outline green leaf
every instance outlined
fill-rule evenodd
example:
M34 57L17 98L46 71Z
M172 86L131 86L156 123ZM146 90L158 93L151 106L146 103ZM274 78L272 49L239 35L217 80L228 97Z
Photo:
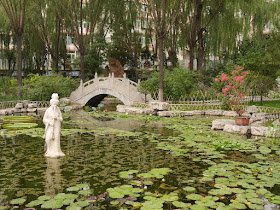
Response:
M185 187L182 189L188 192L192 192L196 190L196 188L187 186L188 187Z
M41 207L42 208L49 209L58 208L58 209L62 207L63 205L62 201L60 200L52 199L48 201L47 201L44 203L43 204Z
M76 186L74 187L70 187L65 190L72 192L73 191L79 191L80 188Z
M23 198L17 198L19 199L14 199L10 201L10 204L15 205L21 205L22 204L27 200Z
M78 194L83 195L87 195L92 193L92 191L90 190L82 190L78 192Z
M27 204L26 207L34 207L42 204L45 202L42 200L37 200L33 201Z
M203 199L203 196L202 196L198 194L189 194L191 195L187 195L186 197L191 200L199 200Z
M38 201L39 200L45 201L51 199L51 197L46 195L45 195L38 197Z

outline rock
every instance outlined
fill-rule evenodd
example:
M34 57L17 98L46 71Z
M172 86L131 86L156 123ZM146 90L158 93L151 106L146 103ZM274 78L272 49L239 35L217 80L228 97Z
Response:
M246 112L249 113L254 114L252 113L257 113L258 112L258 108L254 105L253 106L249 106L246 108Z
M172 111L161 111L157 112L157 115L163 117L169 117L176 116L176 112Z
M266 123L265 122L265 113L254 113L250 119L250 124L252 124L256 122Z
M194 110L193 113L195 115L205 115L205 111L199 110Z
M32 113L37 112L37 108L27 108L27 112L30 113Z
M27 108L37 108L37 105L32 103L29 103L27 106Z
M241 134L245 135L250 133L250 126L242 126L229 124L225 124L223 131L225 132L234 133Z
M194 115L194 111L180 111L179 113L178 111L178 115L183 116L193 116Z
M15 107L15 109L23 109L24 107L23 103L17 103Z
M68 105L72 102L71 101L70 99L65 97L66 98L61 98L60 100L60 104L64 104Z
M224 116L229 117L236 117L239 115L234 111L224 111L223 114Z
M155 114L153 109L146 108L144 109L143 110L143 114L150 115L151 114Z
M251 134L257 136L265 136L267 135L269 130L268 127L262 126L251 126Z
M169 108L169 103L165 102L151 101L153 102L149 102L149 105L151 109L163 111L167 111Z
M47 107L43 107L45 108L37 108L38 113L41 113L46 111L47 109Z
M26 111L26 109L20 108L16 108L12 109L13 111L13 113L25 113Z
M276 120L272 123L274 126L280 126L280 120L278 119Z
M30 101L28 100L24 100L23 102L22 100L23 108L28 108L28 106L30 103Z
M235 120L225 119L215 119L217 120L213 120L212 123L212 128L210 129L215 130L223 130L225 125L228 124L235 125Z
M222 110L206 110L205 113L205 115L218 116L222 116L224 111Z
M8 113L8 111L4 109L2 110L0 110L0 115L7 115Z

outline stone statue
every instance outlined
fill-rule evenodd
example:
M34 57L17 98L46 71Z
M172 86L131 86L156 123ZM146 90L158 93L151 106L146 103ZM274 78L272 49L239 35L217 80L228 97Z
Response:
M55 158L65 156L65 154L61 151L60 144L61 124L63 120L61 112L58 106L59 102L58 98L59 98L57 93L53 93L52 95L52 99L50 101L50 105L51 105L46 111L43 118L43 122L45 125L45 132L44 136L46 143L46 147L47 149L45 155L47 157Z

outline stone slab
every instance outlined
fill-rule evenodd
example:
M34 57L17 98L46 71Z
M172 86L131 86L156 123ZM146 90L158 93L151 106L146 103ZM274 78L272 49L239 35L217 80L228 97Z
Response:
M224 111L223 114L224 116L229 117L236 117L239 115L234 111Z
M255 136L265 136L267 135L269 130L268 127L262 126L251 126L251 134Z
M225 124L223 131L226 132L239 134L246 135L244 134L249 134L250 132L250 126L242 126L229 124Z
M218 116L222 116L224 111L225 110L206 110L205 113L205 115Z
M169 108L169 103L165 102L151 101L153 102L149 102L150 109L151 108L157 110L163 111L167 111Z
M223 130L225 125L228 124L234 125L235 124L235 120L225 119L215 119L217 120L213 120L212 123L212 128L210 129L215 130Z

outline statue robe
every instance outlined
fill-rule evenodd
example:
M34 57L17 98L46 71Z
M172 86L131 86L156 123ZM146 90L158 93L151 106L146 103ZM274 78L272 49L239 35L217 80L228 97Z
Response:
M46 111L43 118L43 122L45 125L45 132L44 136L46 143L47 149L45 155L47 157L60 157L66 155L61 151L60 144L61 124L63 120L62 115L60 109L56 106L50 106Z

